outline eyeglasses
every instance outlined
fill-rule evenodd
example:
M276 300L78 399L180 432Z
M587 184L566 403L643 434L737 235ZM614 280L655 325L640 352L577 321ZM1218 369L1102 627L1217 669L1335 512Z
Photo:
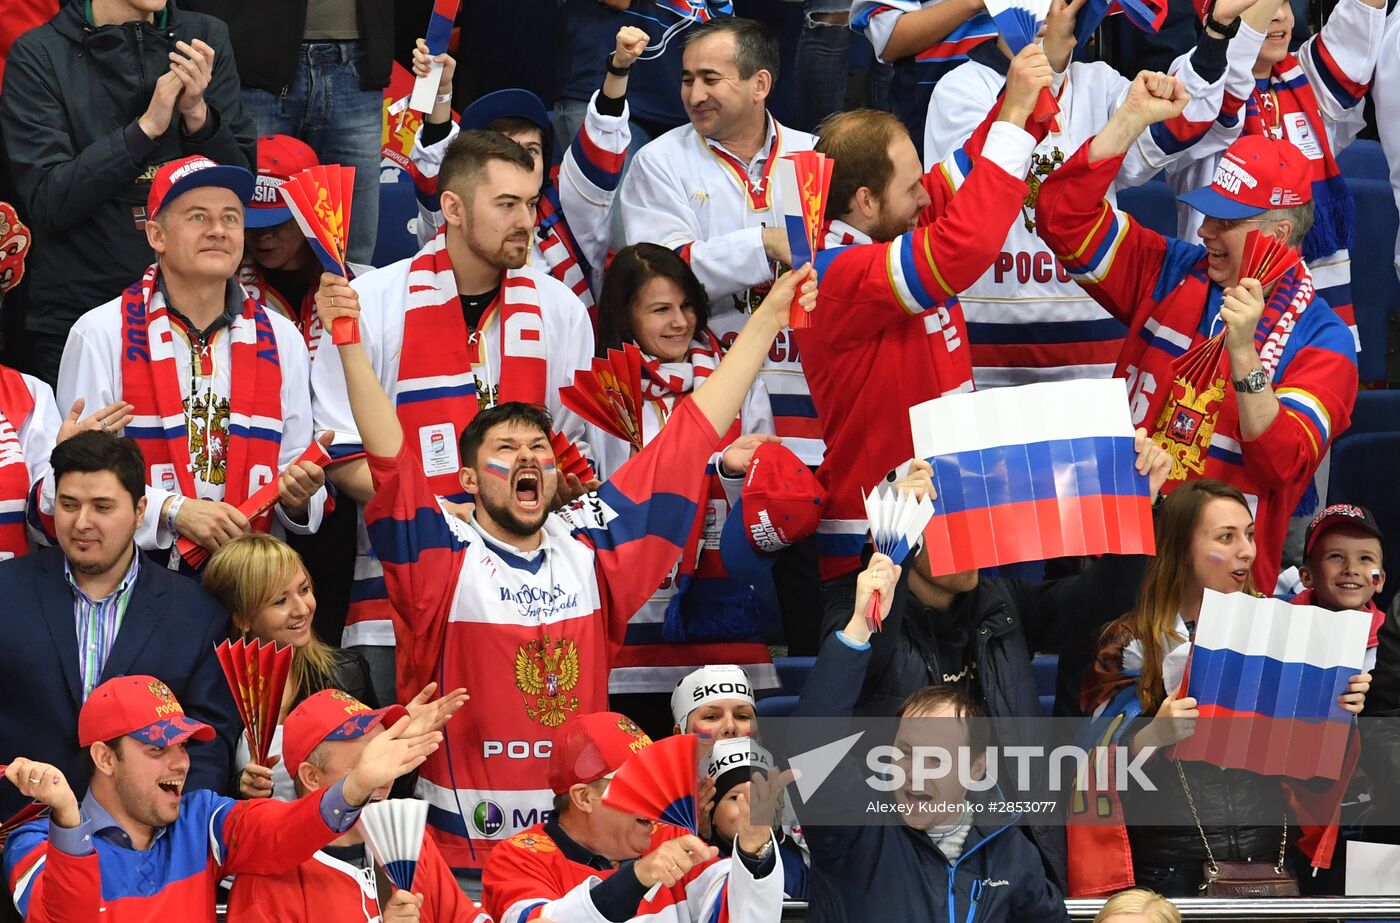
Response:
M1202 223L1214 222L1222 232L1254 223L1263 224L1279 224L1279 219L1263 217L1255 217L1239 219L1221 219L1207 216Z

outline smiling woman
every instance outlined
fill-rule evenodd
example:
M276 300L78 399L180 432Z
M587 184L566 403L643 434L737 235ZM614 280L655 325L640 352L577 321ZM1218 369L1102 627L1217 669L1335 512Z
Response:
M327 688L340 689L377 708L377 702L370 683L367 663L358 653L329 647L317 637L311 625L317 606L311 579L299 554L283 542L265 533L250 533L227 543L211 558L202 578L203 586L229 610L235 637L249 637L293 648L292 671L283 699L271 753L281 756L282 721L296 705L313 694ZM251 762L246 740L240 737L236 761L240 794L244 797L294 798L291 778L278 760L266 768Z

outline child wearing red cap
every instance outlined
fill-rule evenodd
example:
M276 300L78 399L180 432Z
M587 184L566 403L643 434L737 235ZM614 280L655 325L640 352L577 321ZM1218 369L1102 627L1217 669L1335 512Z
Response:
M1182 200L1208 217L1199 231L1203 246L1165 237L1138 224L1103 199L1128 148L1143 130L1180 113L1188 100L1174 77L1140 74L1125 102L1103 130L1042 184L1036 214L1039 233L1088 293L1130 329L1114 373L1127 379L1134 425L1143 425L1174 458L1166 492L1188 479L1216 478L1244 491L1255 514L1258 553L1252 569L1256 586L1274 586L1288 520L1332 440L1348 427L1358 381L1354 341L1344 324L1320 296L1308 265L1300 263L1265 292L1258 280L1239 278L1246 236L1252 229L1297 248L1312 221L1312 171L1307 158L1293 145L1254 135L1239 139L1223 155L1211 185L1183 195ZM1223 332L1223 358L1205 387L1176 372L1172 363L1194 345Z
M382 918L383 923L417 920L427 923L491 923L462 891L426 833L414 875L412 892L395 889L382 868L369 857L361 828L356 824L305 861L258 874L246 873L236 876L228 904L227 923L312 923ZM307 698L290 713L283 728L286 763L299 798L327 789L343 781L372 741L408 713L399 705L373 710L342 690L325 689ZM371 797L378 802L388 796L388 785L377 788Z
M95 689L79 715L79 740L93 766L91 788L80 805L63 774L52 766L19 757L7 766L4 777L25 795L51 808L50 816L16 828L5 844L4 869L18 909L27 920L48 923L101 919L109 921L215 921L214 888L227 874L274 872L303 859L350 828L373 793L420 765L442 740L440 732L410 733L406 716L361 751L350 772L323 792L288 803L267 799L239 802L206 790L184 792L189 763L185 742L213 738L213 728L188 718L169 688L153 675L112 678Z
M1385 613L1374 603L1374 597L1384 589L1385 577L1381 531L1369 509L1351 504L1332 504L1317 513L1308 524L1304 537L1304 562L1298 571L1305 589L1291 600L1296 605L1311 605L1335 611L1358 610L1370 613L1372 620L1363 670L1370 673L1376 665L1379 632L1385 620Z
M483 905L500 923L523 923L546 917L559 923L642 920L652 923L771 923L781 912L783 879L771 828L749 823L748 797L743 797L734 843L734 859L718 859L718 849L675 827L622 813L601 803L609 780L633 754L652 743L631 719L610 711L577 716L559 729L550 757L548 779L555 796L551 819L514 835L494 851L483 872Z

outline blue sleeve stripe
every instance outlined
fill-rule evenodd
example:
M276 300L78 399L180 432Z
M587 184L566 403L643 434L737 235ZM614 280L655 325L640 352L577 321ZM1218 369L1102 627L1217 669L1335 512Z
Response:
M367 525L367 530L377 556L383 564L415 564L424 552L440 549L453 551L464 547L464 543L458 540L447 524L440 509L421 507L415 511L412 519L405 520L389 517L377 520Z
M598 490L599 499L617 514L604 528L587 528L580 530L597 551L615 551L628 543L655 536L678 546L683 544L694 523L698 508L695 500L678 494L658 492L639 502L627 498L612 482L605 482Z

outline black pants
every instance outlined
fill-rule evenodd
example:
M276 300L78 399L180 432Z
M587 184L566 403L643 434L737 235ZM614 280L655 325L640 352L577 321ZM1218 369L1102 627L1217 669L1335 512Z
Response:
M816 541L814 537L796 543L777 554L772 574L779 605L785 640L790 656L815 656L819 651L823 613L823 599L819 577Z

